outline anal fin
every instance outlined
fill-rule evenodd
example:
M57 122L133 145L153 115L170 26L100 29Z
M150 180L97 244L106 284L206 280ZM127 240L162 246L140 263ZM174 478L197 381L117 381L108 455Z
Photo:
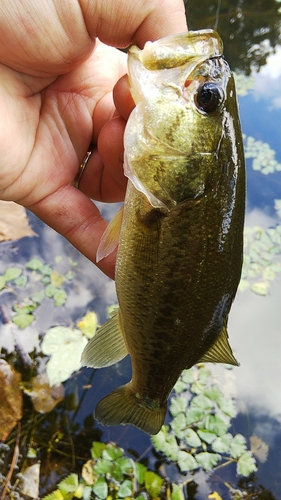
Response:
M82 354L81 361L82 366L89 366L95 368L105 367L114 364L124 358L128 353L128 352L121 329L119 317L119 308L110 319L102 326L98 329L95 335L88 343L85 347Z
M226 324L226 320L217 339L208 351L200 358L199 362L209 362L231 364L229 365L240 366L234 356L228 340L228 334Z

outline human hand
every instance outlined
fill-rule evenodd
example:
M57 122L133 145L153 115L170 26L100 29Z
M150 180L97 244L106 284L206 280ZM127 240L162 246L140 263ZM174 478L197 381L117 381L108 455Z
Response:
M35 0L27 2L2 0L1 4L0 25L0 199L11 200L23 205L65 237L81 252L94 262L98 245L107 224L90 198L106 202L121 201L124 197L126 182L123 172L123 135L126 121L133 106L126 79L121 79L113 91L115 84L126 72L126 56L112 46L124 47L134 43L142 47L147 40L154 40L164 36L186 30L182 0L141 0L137 2L126 0L72 0L39 2ZM91 142L97 145L82 176L78 191L72 184L80 165ZM105 273L114 278L115 255L111 255L97 264Z

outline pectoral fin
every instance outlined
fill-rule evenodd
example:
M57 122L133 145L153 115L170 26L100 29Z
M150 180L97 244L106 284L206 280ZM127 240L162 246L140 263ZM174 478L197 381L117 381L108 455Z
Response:
M90 339L83 351L81 361L82 366L89 366L95 368L105 367L114 364L124 358L128 353L120 325L119 310L117 310L115 314L101 327L97 331L94 337Z
M218 338L208 351L202 356L199 362L206 362L223 363L230 364L235 366L239 366L239 364L235 358L232 352L228 339L228 334L226 325L226 321L220 333Z
M123 215L123 205L118 211L111 221L108 225L105 231L102 236L100 243L97 250L96 259L96 263L103 259L109 255L114 251L118 244L121 227Z

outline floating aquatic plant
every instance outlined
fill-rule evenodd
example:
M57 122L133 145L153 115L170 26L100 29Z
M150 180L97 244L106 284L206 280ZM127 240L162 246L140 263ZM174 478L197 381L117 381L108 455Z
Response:
M4 290L12 291L16 294L16 288L26 288L27 295L23 302L14 302L12 309L13 309L12 322L18 326L18 328L23 329L30 325L35 319L34 312L45 298L50 298L56 307L64 305L67 299L67 292L63 287L64 283L72 280L74 275L70 268L63 274L59 273L53 266L46 264L36 256L26 263L25 267L12 266L7 268L5 272L0 277L0 291Z
M241 280L238 289L243 290L249 288L254 292L260 295L267 295L271 281L275 279L277 274L281 272L281 264L280 260L281 248L281 225L279 224L274 227L266 229L259 227L245 227L244 232L244 256Z
M259 171L265 175L279 171L281 171L281 164L275 158L276 152L271 148L269 144L260 140L256 140L250 136L243 135L244 143L245 158L253 158L252 165L253 170Z
M281 199L275 199L274 202L274 207L276 211L278 216L281 218Z
M247 76L243 73L238 73L234 72L234 75L236 87L236 91L238 95L242 97L243 96L247 95L249 90L253 89L255 81L255 78L252 76Z
M231 425L231 419L237 415L233 399L227 398L214 381L209 370L204 365L199 365L183 372L175 387L175 395L171 398L170 411L172 419L169 425L164 425L158 434L152 437L153 446L166 457L177 464L181 472L191 471L201 468L206 471L210 471L219 466L235 462L238 475L247 476L256 470L256 464L252 453L247 448L246 439L240 434L232 435L229 430Z
M150 470L143 464L125 456L124 450L113 443L106 444L99 442L93 442L91 450L92 459L84 464L80 479L77 474L71 474L58 484L58 489L46 496L43 500L69 500L74 497L86 500L93 498L104 500L125 499L145 500L154 499L165 498L173 500L184 500L184 498L181 486L174 483L171 485L156 473Z

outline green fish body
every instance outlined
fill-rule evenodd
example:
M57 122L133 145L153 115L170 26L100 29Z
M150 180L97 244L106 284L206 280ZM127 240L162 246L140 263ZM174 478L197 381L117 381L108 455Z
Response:
M142 51L136 47L130 48L128 65L132 93L136 106L128 121L125 134L125 173L129 179L124 208L109 226L99 250L99 258L103 258L112 248L116 227L122 220L116 266L116 285L119 307L111 319L99 329L96 335L87 345L82 356L82 363L96 368L113 364L129 353L132 364L132 380L126 385L118 388L99 402L95 412L97 420L107 425L132 424L151 434L157 434L163 423L167 409L167 399L181 372L197 363L210 361L237 364L228 342L227 325L228 315L241 275L245 197L245 171L242 139L233 77L222 55L222 44L218 35L209 29L169 37L146 45Z

